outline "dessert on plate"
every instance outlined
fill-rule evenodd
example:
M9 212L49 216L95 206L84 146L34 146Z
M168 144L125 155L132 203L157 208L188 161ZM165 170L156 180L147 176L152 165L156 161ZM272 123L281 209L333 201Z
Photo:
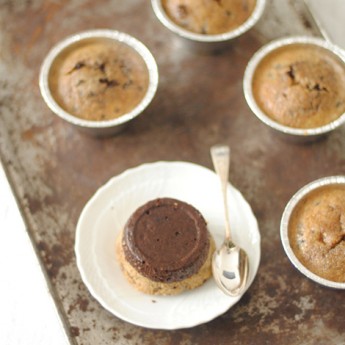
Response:
M150 201L141 206L131 215L116 242L116 252L122 270L128 281L137 289L147 294L160 295L175 295L187 290L193 289L201 285L209 279L212 273L211 260L215 247L214 241L207 227L206 222L200 212L191 205L179 200L168 198L159 198Z

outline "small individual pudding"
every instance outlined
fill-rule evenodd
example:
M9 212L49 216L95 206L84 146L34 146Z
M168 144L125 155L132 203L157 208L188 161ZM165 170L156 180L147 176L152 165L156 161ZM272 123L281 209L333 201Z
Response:
M126 277L133 286L144 293L158 295L172 295L180 293L185 290L193 289L203 284L211 275L211 258L215 248L214 242L207 228L206 222L201 213L192 206L179 200L168 198L162 198L150 201L141 206L131 215L116 242L116 250L119 262Z
M234 30L248 20L255 8L256 4L256 0L162 0L163 9L172 21L179 26L189 31L200 34L213 35L225 33Z
M126 44L121 42L104 38L85 40L78 44L74 45L59 55L53 65L49 80L51 91L56 102L67 112L77 117L88 120L97 121L114 119L131 111L141 102L147 92L149 81L149 74L145 63L141 56L132 48Z
M330 51L317 45L302 43L297 43L281 47L268 54L259 64L254 74L252 84L254 99L264 113L278 123L289 127L305 129L320 127L328 124L340 117L345 111L345 65L343 61Z
M298 260L309 270L319 276L328 280L336 282L345 282L345 185L334 184L317 188L305 196L297 205L291 215L288 231L290 245Z

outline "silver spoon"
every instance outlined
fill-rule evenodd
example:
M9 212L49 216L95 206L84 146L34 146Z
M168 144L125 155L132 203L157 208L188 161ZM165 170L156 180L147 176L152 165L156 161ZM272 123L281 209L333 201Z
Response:
M246 252L232 241L231 236L227 197L227 188L230 160L230 148L227 146L216 145L216 146L211 147L211 156L215 170L220 179L222 191L225 215L225 240L219 249L213 254L212 263L212 268L214 279L221 290L226 294L233 297L238 296L243 292L248 278L249 264L248 256Z

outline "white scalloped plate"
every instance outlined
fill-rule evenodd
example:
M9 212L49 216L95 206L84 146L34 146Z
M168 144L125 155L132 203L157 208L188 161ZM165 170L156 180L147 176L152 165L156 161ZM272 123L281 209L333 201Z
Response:
M221 243L224 235L223 225L224 215L219 180L213 171L195 164L184 162L157 162L139 166L114 177L97 191L86 205L81 214L77 225L75 249L78 267L84 282L92 294L105 308L116 316L133 324L148 328L161 329L175 329L191 327L207 322L224 313L238 301L240 297L235 298L224 295L217 287L212 278L202 286L176 296L159 296L147 295L139 292L128 283L121 272L115 253L115 239L134 210L146 202L158 197L172 197L190 203L202 213L218 247ZM249 253L250 267L248 289L256 275L260 259L260 235L256 219L249 205L238 190L228 184L230 216L234 240Z

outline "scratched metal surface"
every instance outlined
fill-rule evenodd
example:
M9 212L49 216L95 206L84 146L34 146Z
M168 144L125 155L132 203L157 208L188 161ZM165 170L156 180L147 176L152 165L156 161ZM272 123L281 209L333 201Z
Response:
M208 55L188 51L155 18L149 2L144 0L55 1L31 0L0 0L0 147L1 157L38 254L46 273L72 344L195 344L345 344L343 303L344 293L321 287L305 278L293 268L283 251L279 235L280 218L286 202L301 186L319 177L345 173L345 129L342 128L325 139L308 145L298 145L283 141L268 130L253 116L246 104L242 92L242 77L246 64L253 53L264 43L274 38L296 34L318 34L300 1L269 0L264 16L255 28L230 46L227 50ZM244 195L251 205L259 223L262 237L262 258L257 277L249 290L237 305L214 321L194 328L174 331L150 330L134 326L116 318L102 308L91 296L83 284L77 269L73 249L76 223L83 206L96 190L111 177L142 163L160 160L186 160L210 167L209 147L218 142L228 143L233 149L233 161L230 177L233 183ZM160 82L157 95L146 114L135 121L120 135L104 139L97 139L81 133L50 113L39 94L38 75L41 62L51 46L67 35L91 28L112 28L134 35L148 46L156 58L160 73Z

